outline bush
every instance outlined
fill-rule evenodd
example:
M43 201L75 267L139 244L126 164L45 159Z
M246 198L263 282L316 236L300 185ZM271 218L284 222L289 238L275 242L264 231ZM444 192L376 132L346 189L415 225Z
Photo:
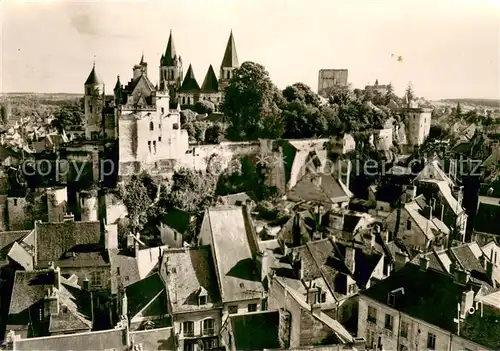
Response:
M194 107L195 112L199 113L200 114L210 114L214 112L215 110L215 106L211 101L205 100L201 100L196 103Z
M224 136L224 133L222 125L220 123L216 123L207 128L207 129L205 133L205 142L209 143L210 144L219 144L222 140Z

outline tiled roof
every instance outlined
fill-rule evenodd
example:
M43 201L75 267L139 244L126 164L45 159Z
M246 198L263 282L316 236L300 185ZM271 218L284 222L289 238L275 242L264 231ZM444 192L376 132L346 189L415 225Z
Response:
M93 249L101 243L101 227L99 222L69 222L51 223L36 223L35 227L37 242L36 252L38 265L45 265L50 261L56 261L60 259L65 252L72 251L77 252L94 251Z
M231 329L234 336L234 343L237 350L261 350L269 348L280 348L279 332L280 326L280 315L279 311L261 312L230 316Z
M196 249L180 249L166 250L164 253L165 263L162 268L167 270L166 274L167 286L173 313L190 311L216 307L220 306L220 295L212 257L210 247L203 247ZM198 294L201 288L207 293L207 304L199 307L198 300Z
M28 272L24 271L17 271L15 275L14 283L12 291L12 297L10 305L9 314L17 314L22 312L44 297L47 290L54 285L54 271L48 270L41 270Z
M462 207L456 198L453 196L452 191L448 182L434 179L426 179L421 181L436 184L439 189L440 192L445 199L452 211L457 215L461 214L464 211Z
M181 87L178 91L185 92L191 92L191 91L195 92L199 92L200 88L196 80L193 70L192 65L190 64Z
M292 189L287 194L288 199L295 201L307 201L323 203L332 203L349 201L349 194L340 183L341 182L331 175L325 174L314 174L308 173L302 177Z
M160 328L130 332L130 338L133 345L142 345L142 349L146 351L155 350L175 350L175 340L174 336L175 332L171 326L166 328Z
M300 246L305 244L311 240L311 229L306 224L304 220L305 215L310 217L310 215L307 211L297 213L286 222L278 233L276 238L281 242L289 247Z
M97 251L95 252L71 252L71 256L67 257L63 257L62 259L56 261L58 266L62 268L69 267L89 267L108 266L110 265L108 253L105 251Z
M392 308L455 334L457 330L457 325L454 321L457 315L457 306L461 301L463 292L473 290L477 292L478 286L469 284L465 286L457 284L450 275L441 273L431 270L421 271L418 265L408 264L388 278L361 293L377 301L382 304L387 304L388 294L392 291L400 288L404 288L404 294L396 298L396 304ZM498 325L495 321L500 317L500 311L493 312L486 308L486 318L481 318L480 313L476 313L472 316L466 317L465 321L461 323L460 336L496 350L500 345L497 335L500 331ZM480 317L480 323L475 319ZM467 327L469 322L472 328Z
M16 242L20 241L30 233L31 233L31 230L25 230L21 231L12 231L0 232L0 259L5 259L10 250L14 244Z
M151 302L161 294L165 290L165 286L159 274L157 273L152 275L126 287L125 290L127 298L129 316L131 320L135 316Z
M111 288L113 293L116 293L119 287L119 282L125 286L132 284L140 280L139 271L137 261L135 257L135 253L132 253L127 250L112 249L108 251L111 267Z
M480 256L482 256L482 252L477 244L478 243L468 243L463 245L455 247L450 248L449 250L453 256L456 262L459 263L462 268L469 271L475 271L481 273L486 273L485 269L484 269L479 260Z
M173 208L168 210L167 214L166 214L161 218L161 222L165 224L171 228L182 234L186 234L189 228L191 216L188 212L179 209Z
M206 213L210 224L210 229L216 267L221 288L221 296L223 301L235 301L251 299L260 297L264 290L259 276L254 273L255 265L251 248L252 243L249 238L252 234L247 221L244 216L244 210L242 207L230 206L218 207L209 209Z
M127 345L125 344L126 338L126 329L112 329L110 330L63 335L61 335L46 337L21 339L15 342L15 349L20 350L60 351L72 350L77 351L100 350L112 349L117 350L123 350Z
M218 81L213 68L212 65L210 65L207 72L202 85L201 90L203 92L218 92L219 90Z
M231 30L229 39L227 44L226 47L223 59L221 65L221 67L238 67L239 65L236 49L235 42L233 35Z

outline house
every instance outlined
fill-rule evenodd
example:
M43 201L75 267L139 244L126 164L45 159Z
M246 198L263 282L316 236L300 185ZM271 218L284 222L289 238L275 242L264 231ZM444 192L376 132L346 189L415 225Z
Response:
M160 271L167 287L168 299L174 324L175 333L178 337L178 350L200 350L199 344L203 346L203 350L218 347L219 343L218 336L222 326L222 315L223 305L221 299L211 249L207 246L197 248L173 249L165 250Z
M391 238L397 239L402 243L411 251L426 252L431 246L431 244L446 244L450 230L444 223L437 218L432 216L431 207L427 204L423 195L416 197L416 187L409 185L404 195L403 204L398 208L392 211L390 215L384 220L384 225L389 232Z
M223 305L225 314L234 314L249 311L265 310L265 290L262 282L263 278L259 264L262 258L259 248L253 223L247 208L236 206L222 206L210 208L206 211L201 225L199 243L203 245L210 245Z
M159 328L136 331L129 332L130 345L132 350L142 350L146 351L153 350L175 350L175 335L173 327L167 327L163 328Z
M167 292L163 281L159 273L155 273L145 278L127 286L120 291L118 295L119 306L120 310L118 312L120 316L126 316L130 326L130 330L140 330L156 328L171 327L171 317L169 312Z
M314 239L314 231L317 221L314 215L309 211L301 211L296 213L286 221L279 231L276 236L277 242L282 251L287 254L291 248L301 246Z
M455 267L450 273L434 270L429 258L423 256L418 265L410 263L387 279L360 293L358 317L358 336L366 337L367 349L404 350L473 350L496 349L500 348L500 327L497 321L500 316L500 307L497 300L488 297L493 289L490 285L473 279L470 272Z
M490 239L488 241L492 238L500 235L500 226L496 225L500 222L500 199L492 197L486 196L479 196L476 216L474 220L474 232L483 234L489 234Z
M77 286L72 276L68 279L62 276L60 268L52 264L49 268L27 272L18 270L15 275L10 302L7 324L7 331L12 331L24 338L73 333L89 331L93 328L92 317L93 313L90 293Z
M110 263L111 279L111 294L117 294L120 287L125 287L142 279L139 272L138 262L135 255L135 250L129 248L115 249L109 249L108 254Z
M299 203L300 202L310 203L314 206L318 206L326 211L335 208L345 208L348 204L350 199L353 195L342 181L329 174L318 174L308 173L302 177L292 189L286 193L286 197L288 201Z
M160 233L161 240L163 245L167 245L173 248L180 248L182 247L187 235L189 234L189 230L192 220L191 214L185 211L174 208L169 210L167 214L163 216L160 223L157 227Z

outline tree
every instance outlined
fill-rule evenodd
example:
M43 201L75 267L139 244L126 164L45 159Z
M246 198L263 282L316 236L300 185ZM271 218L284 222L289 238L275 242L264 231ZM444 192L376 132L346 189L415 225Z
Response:
M390 103L391 100L397 101L397 98L394 92L394 87L393 89L392 83L389 83L384 97L385 99L385 103L386 105Z
M225 97L223 105L223 113L230 118L230 129L233 137L240 139L277 138L283 134L283 123L281 115L284 102L283 96L276 86L272 82L268 73L262 65L252 62L244 62L239 68L235 70L234 75L230 80L228 86L225 91Z
M455 114L457 118L461 118L461 117L463 114L462 108L460 102L458 102L456 107Z
M309 86L303 83L298 82L286 87L283 91L283 95L287 102L300 101L306 104L306 105L310 105L316 107L320 107L320 100L318 95L313 92Z
M186 110L182 110L180 114L181 120L181 125L184 125L185 123L194 121L196 118L196 112L193 111L189 109L184 109Z
M195 112L199 113L200 114L210 114L214 112L215 110L215 105L211 101L205 100L201 100L197 102L194 107Z
M222 140L224 136L224 131L223 126L219 123L215 123L208 127L205 133L205 140L207 143L214 144L219 144Z
M415 98L415 94L413 90L413 87L411 82L409 82L406 89L406 96L408 103L414 100Z
M54 119L52 122L51 126L61 132L69 126L74 125L81 125L84 119L83 106L82 102L74 101L75 102L70 102L57 108L57 109L54 113Z
M344 105L350 102L353 98L353 94L351 90L351 85L350 84L346 85L335 85L326 89L325 88L325 93L329 98L329 102L332 104Z
M204 142L205 140L205 135L207 128L207 123L204 121L198 121L194 120L196 121L189 121L185 123L183 129L185 129L187 132L191 140L195 142L200 144Z

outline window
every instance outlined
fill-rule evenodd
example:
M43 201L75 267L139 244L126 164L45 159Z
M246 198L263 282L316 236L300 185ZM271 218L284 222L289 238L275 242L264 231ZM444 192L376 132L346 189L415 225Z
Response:
M214 333L214 320L212 319L205 319L207 320L203 320L203 335L213 335Z
M316 292L315 299L315 303L317 304L326 302L326 292L323 292L320 290Z
M199 296L199 303L200 307L202 305L206 305L207 303L207 296ZM176 237L176 232L175 235ZM175 239L176 241L176 238Z
M153 122L150 122L149 126L149 130L152 131L154 130L154 126Z
M261 309L262 311L266 311L268 309L267 304L267 300L262 300L261 305Z
M182 103L184 106L185 102L185 98L183 95L182 99Z
M354 283L352 284L350 284L348 288L348 294L351 294L356 293L356 284Z
M369 306L368 309L368 313L367 320L376 324L377 318L377 311L375 307Z
M173 128L174 130L178 130L179 128L178 124L177 123L173 123Z
M87 88L87 95L91 95L91 88Z
M151 141L148 141L148 144L149 152L151 152Z
M237 314L238 312L238 306L229 306L228 309L229 314Z
M494 264L498 263L497 262L497 252L495 252L494 257Z
M404 321L402 321L401 324L401 329L400 336L404 338L407 338L408 336L408 331L409 327L408 322Z
M18 206L17 205L18 200L16 199L12 200L14 201L14 206Z
M187 104L190 105L191 103L191 99L189 96L187 99Z
M184 343L184 351L193 351L195 350L194 345L193 343Z
M411 230L412 223L411 220L407 220L407 225L406 226L407 230Z
M156 152L156 140L154 140L153 143L153 148L155 154Z
M170 70L170 80L173 80L174 78L174 71L172 70Z
M253 312L257 311L257 304L248 304L248 312Z
M389 314L386 314L385 319L385 329L392 331L393 331L393 316Z
M160 142L162 141L162 137L160 135L158 138L159 143Z
M436 339L436 335L435 335L432 333L428 333L427 342L427 348L430 350L435 350Z
M204 340L203 343L203 350L210 350L216 347L215 344L215 340L211 339L213 340Z
M375 343L375 331L373 330L367 329L366 345L368 349L374 349Z
M161 113L163 116L164 112L164 107L161 107Z
M89 109L90 113L93 113L93 106L91 105L90 104Z
M100 272L94 271L96 272L92 272L90 276L90 285L93 287L101 287L102 285L102 272Z
M187 321L183 322L183 335L188 337L190 336L194 336L194 322L190 321Z
M227 79L230 79L230 71L227 71Z
M158 127L161 131L161 124L162 123L158 124Z

